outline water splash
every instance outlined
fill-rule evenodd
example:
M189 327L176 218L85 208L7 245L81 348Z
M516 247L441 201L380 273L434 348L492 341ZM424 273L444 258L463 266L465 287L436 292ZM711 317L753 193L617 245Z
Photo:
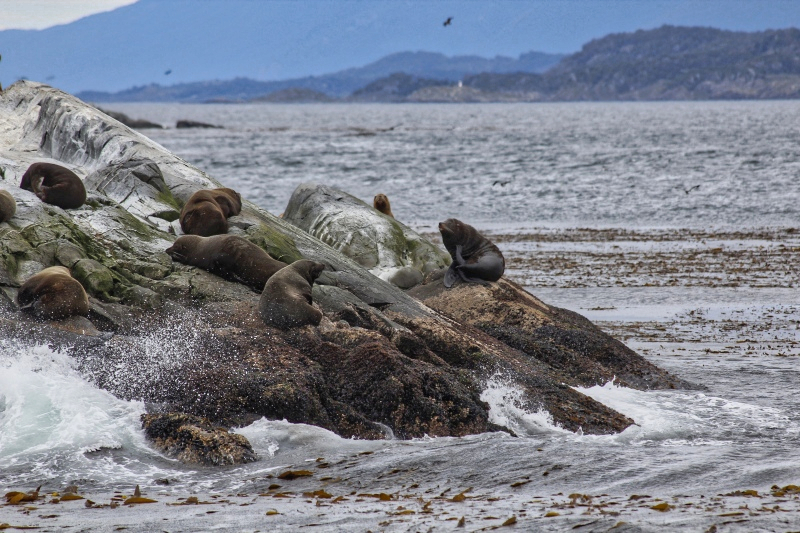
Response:
M133 462L129 456L147 456L150 461L157 455L149 449L144 439L139 418L145 408L141 402L125 401L97 388L80 375L73 360L66 354L41 345L24 344L17 341L1 340L0 345L0 469L4 474L3 481L12 484L19 480L68 481L73 478L116 479L140 468L122 464ZM118 450L124 453L115 459L114 452Z
M510 429L519 436L535 436L555 432L567 432L554 422L551 414L542 408L535 410L531 409L523 391L509 379L498 373L489 378L481 395L480 399L490 405L489 416L490 422Z

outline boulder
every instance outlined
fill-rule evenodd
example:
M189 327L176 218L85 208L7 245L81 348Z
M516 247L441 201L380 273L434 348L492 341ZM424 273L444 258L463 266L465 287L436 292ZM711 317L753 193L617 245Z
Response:
M375 275L403 289L407 289L420 283L425 274L449 265L452 260L449 255L394 218L386 215L347 193L320 184L304 183L296 188L284 213L283 218L344 254Z
M141 417L143 428L148 439L162 452L185 463L206 466L233 465L256 461L258 457L245 437L229 432L227 428L214 425L206 419L181 413L165 413L163 414L146 414Z

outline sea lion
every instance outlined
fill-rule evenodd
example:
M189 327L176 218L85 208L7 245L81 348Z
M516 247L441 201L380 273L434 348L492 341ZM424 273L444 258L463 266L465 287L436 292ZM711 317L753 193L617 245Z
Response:
M82 285L72 277L69 270L62 266L53 266L45 269L29 278L21 287L17 296L17 301L21 309L43 319L58 319L76 315L89 315L89 303L87 295Z
M34 192L43 202L67 209L73 209L82 206L86 199L86 190L82 181L74 172L62 166L50 163L39 162L31 165L24 173L19 188Z
M444 277L444 286L450 288L459 279L468 282L479 283L485 285L487 281L497 281L503 275L505 266L504 258L498 247L479 233L475 228L456 219L451 219L439 223L439 227L445 247L450 254L453 260Z
M263 291L268 278L288 264L274 259L260 247L239 236L225 234L206 237L188 235L180 236L166 252L176 261L201 268L228 280L242 283L259 292Z
M242 206L241 195L235 190L228 188L217 188L209 190L215 200L222 210L226 218L240 214Z
M307 325L319 325L323 314L312 306L312 285L317 278L325 268L323 264L308 260L299 260L282 269L273 275L267 282L262 293L259 304L259 313L263 321L269 326L285 329Z
M373 202L373 207L380 212L390 217L394 218L391 208L390 202L387 196L381 193L375 196Z
M16 211L16 202L13 196L8 191L0 190L0 223L8 221L9 219L13 217Z
M209 190L201 190L194 193L185 204L180 215L180 222L183 233L204 236L209 236L227 233L228 229L227 217L239 214L241 210L241 196L235 191L228 188L218 188Z

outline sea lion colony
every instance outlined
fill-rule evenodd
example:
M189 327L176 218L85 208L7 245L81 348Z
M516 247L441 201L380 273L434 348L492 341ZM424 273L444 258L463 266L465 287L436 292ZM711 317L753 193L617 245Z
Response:
M228 234L227 218L240 214L242 206L240 193L228 188L195 191L184 206L180 215L180 224L186 235L180 236L166 252L175 261L200 268L231 281L242 283L261 293L258 311L263 321L268 325L284 329L321 323L322 313L313 305L311 288L326 266L309 260L301 260L288 265L271 257L263 249L241 237ZM449 288L459 281L485 284L489 281L496 281L503 275L505 263L501 251L473 227L456 219L449 219L439 224L444 244L453 260L444 277L444 285ZM88 298L82 286L65 267L49 267L29 278L20 289L17 302L22 310L31 312L39 318L52 319L89 314ZM66 208L77 208L85 202L86 192L80 178L68 169L51 163L35 163L24 173L20 187L34 192L43 201ZM16 212L16 202L8 191L0 191L0 223L9 220ZM373 205L376 210L394 218L388 197L382 193L374 197Z

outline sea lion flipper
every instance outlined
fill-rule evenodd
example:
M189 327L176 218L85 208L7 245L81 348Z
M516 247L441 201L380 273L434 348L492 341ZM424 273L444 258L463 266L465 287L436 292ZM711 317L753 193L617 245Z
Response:
M463 249L462 245L457 245L456 248L455 252L456 258L455 256L456 262L458 263L458 267L465 264L465 262L462 256L462 249Z
M460 277L459 271L457 270L457 266L454 261L447 270L444 277L444 286L447 288L451 288Z

